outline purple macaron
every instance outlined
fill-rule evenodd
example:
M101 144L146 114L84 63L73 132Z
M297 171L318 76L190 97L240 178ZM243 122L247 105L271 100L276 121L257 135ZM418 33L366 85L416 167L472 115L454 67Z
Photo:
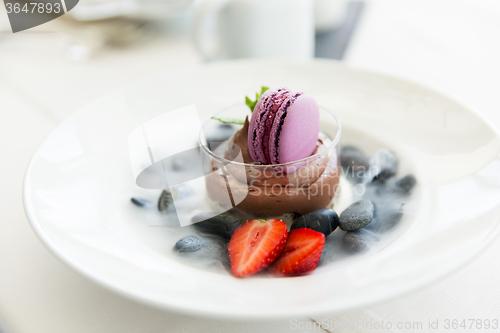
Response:
M287 88L268 89L261 97L255 107L250 121L248 135L248 144L250 155L255 162L266 164L280 164L299 160L310 156L316 148L320 125L319 108L314 98L304 93L297 93Z

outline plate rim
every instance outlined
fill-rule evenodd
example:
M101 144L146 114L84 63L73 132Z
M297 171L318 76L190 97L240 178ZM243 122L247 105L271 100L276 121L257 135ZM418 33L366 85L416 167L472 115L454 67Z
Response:
M375 304L404 296L443 280L468 266L491 246L500 234L500 218L496 220L496 225L487 236L482 245L471 256L450 268L444 273L439 273L429 277L410 287L402 287L394 289L392 293L379 298L355 302L327 309L319 309L313 306L308 308L296 307L296 311L283 313L272 313L268 314L263 312L245 314L240 311L226 312L202 308L159 302L152 299L128 292L127 290L106 282L86 271L73 262L57 249L57 247L45 233L36 216L30 197L30 176L32 172L35 158L52 135L62 126L76 117L94 104L98 104L104 98L131 86L136 86L140 83L165 73L170 73L185 70L181 68L173 71L167 71L121 86L105 95L85 105L59 123L48 133L35 150L26 169L23 181L23 207L30 226L39 240L50 253L65 265L81 275L103 287L131 299L172 311L212 318L228 319L228 317L240 319L281 319L314 314L331 314L350 310L358 307ZM276 61L289 66L300 65L315 65L339 67L359 73L377 76L394 81L400 81L437 94L459 105L478 118L495 133L496 137L500 139L500 132L492 122L475 108L464 102L452 94L418 82L387 73L357 67L334 60L322 59L303 60L279 59L273 58L271 59L240 59L214 62L209 64L201 64L194 66L186 66L191 70L201 70L208 67L221 65L247 63L262 63L269 65Z

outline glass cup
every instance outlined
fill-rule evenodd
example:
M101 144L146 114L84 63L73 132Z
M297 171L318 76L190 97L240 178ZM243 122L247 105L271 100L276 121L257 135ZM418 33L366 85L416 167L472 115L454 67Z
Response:
M341 132L340 122L325 108L320 107L320 131L317 147L311 156L300 160L281 164L266 165L253 162L248 152L246 134L237 131L244 126L232 124L222 124L218 121L211 119L204 124L200 138L200 143L205 174L207 195L211 208L217 212L230 211L254 218L271 218L302 215L323 208L330 207L333 199L338 192L340 174L339 143ZM225 119L243 120L251 115L246 105L236 105L220 112L214 116Z

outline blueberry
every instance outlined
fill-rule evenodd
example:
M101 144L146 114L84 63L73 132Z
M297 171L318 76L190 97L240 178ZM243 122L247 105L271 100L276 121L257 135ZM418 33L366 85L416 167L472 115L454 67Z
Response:
M384 214L376 217L377 221L379 221L378 231L383 232L388 231L395 227L401 220L403 216L403 205L405 204L401 204L399 208L395 209L388 209Z
M365 182L378 181L385 181L394 176L397 172L399 162L398 158L395 153L387 149L380 149L370 160L370 166L369 171L365 176Z
M369 230L374 232L381 233L388 231L395 227L401 220L404 214L403 213L404 202L394 202L385 204L387 205L378 204L375 213L373 221L365 229Z
M190 252L176 252L183 260L192 264L195 266L202 267L211 270L220 271L221 269L231 271L230 263L227 246L227 241L220 238L212 237L198 237L202 239L202 246L197 250Z
M161 213L162 212L166 210L173 205L173 200L171 192L164 189L158 201L158 209Z
M192 252L200 250L205 242L197 237L192 235L183 238L178 241L174 246L174 250L180 252Z
M235 128L232 124L220 124L217 128L217 129L210 133L205 133L206 136L206 140L209 146L210 150L212 150L212 151L216 148L223 142L229 139L235 132Z
M402 207L398 210L394 210L389 212L386 217L385 225L387 230L391 229L400 222L403 216L403 208L402 210L403 205L400 206Z
M380 169L384 169L387 168L395 170L397 170L399 164L399 160L396 154L390 150L388 149L381 149L376 152L376 153L370 160L370 164L380 166Z
M346 145L341 148L341 157L343 154L344 161L349 163L347 164L350 165L352 161L357 162L359 162L364 165L370 162L369 161L369 160L365 153L359 148L355 146L351 145ZM354 159L350 160L346 158L353 155Z
M227 213L223 213L219 214L215 213L202 213L193 217L191 221L196 229L203 233L218 236L229 241L234 231L241 223L239 219L232 215Z
M370 165L368 156L365 155L359 148L352 146L346 146L341 149L340 160L341 158L341 165L344 173L351 182L357 183L361 182L365 174L368 170Z
M375 234L371 232L364 229L360 229L362 230L346 232L342 238L342 246L346 252L351 253L359 253L367 251L369 249L369 245L378 241L379 239Z
M368 200L361 200L350 205L340 216L339 225L342 230L347 231L354 231L362 228L368 225L372 221L374 214L375 209L373 203Z
M396 188L399 189L402 194L410 194L416 184L416 178L412 175L410 174L398 180L395 184Z
M145 199L140 198L136 197L132 197L131 200L131 202L137 206L142 207L146 207L151 205L151 202Z
M379 173L375 175L371 181L374 182L384 182L391 178L395 175L396 171L395 169L391 168L383 168Z
M367 245L360 236L357 231L352 231L354 232L346 232L342 238L342 245L345 250L350 253L357 253L364 252L369 249Z
M336 212L332 209L321 209L304 215L295 220L291 226L290 230L302 228L308 228L322 233L326 236L330 235L337 227L339 224L339 218Z

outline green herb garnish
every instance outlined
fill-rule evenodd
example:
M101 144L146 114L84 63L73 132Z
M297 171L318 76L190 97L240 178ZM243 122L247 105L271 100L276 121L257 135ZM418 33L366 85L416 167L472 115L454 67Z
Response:
M233 119L224 119L216 117L211 117L211 119L217 120L223 123L235 124L240 125L244 125L244 121Z
M256 92L256 97L255 101L253 101L247 96L246 95L245 101L246 105L250 108L252 113L253 113L255 107L259 99L262 95L262 94L268 90L269 90L269 87L263 86L262 85L260 94ZM211 119L217 120L223 123L233 124L240 125L244 125L244 120L228 119L224 119L216 117L212 117Z
M250 108L252 113L253 113L255 107L259 99L262 95L263 93L269 89L269 87L263 86L262 85L260 94L258 93L256 93L256 97L255 101L253 101L247 96L246 95L245 101L246 105Z

